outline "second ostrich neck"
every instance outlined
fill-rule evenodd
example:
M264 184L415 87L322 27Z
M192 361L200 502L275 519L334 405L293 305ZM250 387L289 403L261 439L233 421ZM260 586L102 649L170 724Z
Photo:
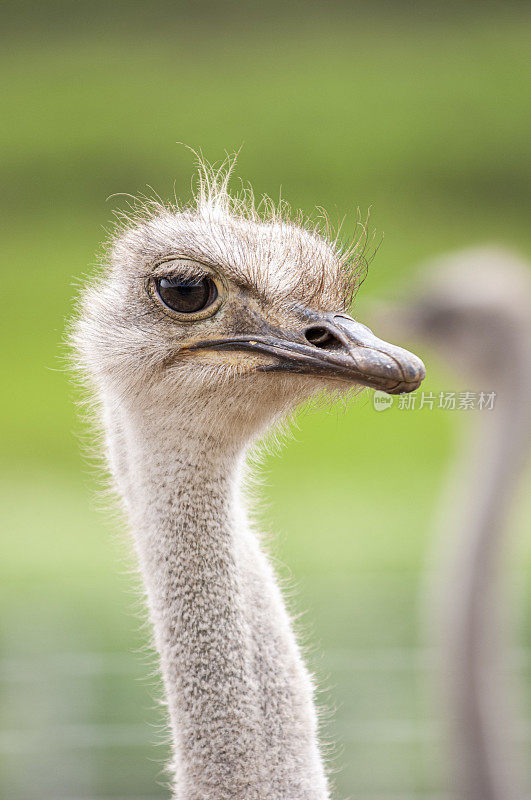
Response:
M132 520L137 551L147 594L167 697L176 755L176 798L184 800L323 800L329 796L317 740L317 725L310 680L303 664L271 566L247 520L239 498L239 479L244 453L227 454L227 448L200 437L137 425L122 432L120 451L113 457Z

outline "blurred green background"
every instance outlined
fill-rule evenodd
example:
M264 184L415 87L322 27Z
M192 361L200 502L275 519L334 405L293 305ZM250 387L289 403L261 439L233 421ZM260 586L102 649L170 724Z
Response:
M117 193L157 192L164 198L188 198L194 158L178 141L200 149L214 162L243 145L236 172L260 193L279 194L308 212L321 204L352 233L356 208L371 209L371 227L386 235L360 294L359 304L413 285L419 260L475 243L504 242L531 256L531 74L529 68L531 13L527 4L296 3L238 4L55 2L13 4L5 13L0 58L2 82L1 175L4 390L0 397L3 546L0 564L1 638L0 794L10 800L72 800L168 797L163 766L166 754L146 629L141 626L140 602L121 522L100 510L99 479L80 443L86 432L75 411L76 392L65 369L61 340L78 288L92 265L114 208L127 204ZM441 485L466 422L461 413L435 410L375 412L368 392L346 413L306 413L280 458L267 458L263 526L275 533L282 574L293 577L299 588L292 602L296 610L308 609L301 622L314 651L309 657L325 690L322 701L336 709L326 731L338 744L332 761L338 796L390 799L440 796L443 786L438 722L429 699L429 653L422 627L424 567L431 544L431 521ZM515 547L511 577L522 613L517 621L521 678L529 675L529 538L525 536L531 505L524 497L513 519ZM429 366L427 390L465 389L448 369L421 351Z

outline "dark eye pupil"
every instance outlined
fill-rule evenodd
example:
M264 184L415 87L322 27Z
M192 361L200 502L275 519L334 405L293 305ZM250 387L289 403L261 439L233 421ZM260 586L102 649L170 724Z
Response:
M216 284L209 278L190 279L179 277L163 278L157 280L157 289L159 296L165 305L179 313L190 314L203 310L213 303L217 296Z

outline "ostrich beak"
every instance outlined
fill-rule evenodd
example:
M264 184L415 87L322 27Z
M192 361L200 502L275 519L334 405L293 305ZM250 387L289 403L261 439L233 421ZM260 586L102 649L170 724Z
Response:
M304 313L304 327L299 331L274 328L262 319L256 334L239 336L235 338L203 340L189 345L188 349L234 350L260 352L274 357L274 362L256 367L257 371L268 372L290 372L337 380L378 389L391 394L408 393L418 388L425 376L425 366L418 357L406 350L388 343L375 336L370 329L345 314L318 314L309 311Z

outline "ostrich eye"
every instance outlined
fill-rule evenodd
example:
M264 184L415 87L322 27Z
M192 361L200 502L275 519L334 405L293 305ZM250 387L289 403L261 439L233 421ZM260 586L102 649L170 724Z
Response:
M207 308L217 299L218 293L216 285L210 277L198 278L186 278L177 276L175 277L157 279L156 284L157 293L161 301L169 308L181 314L194 314Z

